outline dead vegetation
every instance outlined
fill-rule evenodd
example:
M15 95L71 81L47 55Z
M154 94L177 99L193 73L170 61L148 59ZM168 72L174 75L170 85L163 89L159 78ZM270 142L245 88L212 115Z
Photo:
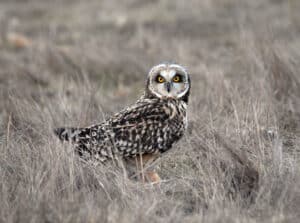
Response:
M296 0L238 1L234 0L190 1L120 1L29 1L1 1L0 6L0 203L0 222L263 222L297 222L300 216L300 171L299 166L300 156L300 74L299 5ZM192 94L189 110L189 129L184 139L160 161L158 170L164 179L159 187L130 181L115 166L97 168L81 162L72 152L72 148L61 145L52 134L52 128L62 125L82 126L101 121L111 114L137 99L143 90L145 75L152 65L165 60L176 61L186 66L192 75Z

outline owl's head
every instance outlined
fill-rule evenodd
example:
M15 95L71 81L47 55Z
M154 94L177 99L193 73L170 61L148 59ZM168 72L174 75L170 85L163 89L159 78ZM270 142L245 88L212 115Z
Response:
M189 76L185 68L177 64L172 64L165 63L154 66L148 74L147 87L148 94L152 95L159 98L163 98L182 99L187 102L190 90L191 85Z

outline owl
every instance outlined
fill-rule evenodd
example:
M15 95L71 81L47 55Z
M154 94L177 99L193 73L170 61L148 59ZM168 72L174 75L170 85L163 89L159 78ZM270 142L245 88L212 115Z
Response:
M141 97L132 105L122 110L101 123L87 127L79 128L64 127L55 129L54 131L61 141L68 141L72 143L77 154L85 160L92 161L95 163L105 163L118 160L122 161L128 169L134 169L131 173L132 176L142 176L141 179L155 183L160 181L160 178L151 164L158 158L171 149L174 143L181 139L187 127L187 109L191 86L191 81L188 73L185 68L177 64L167 63L163 63L153 67L148 73L145 90Z

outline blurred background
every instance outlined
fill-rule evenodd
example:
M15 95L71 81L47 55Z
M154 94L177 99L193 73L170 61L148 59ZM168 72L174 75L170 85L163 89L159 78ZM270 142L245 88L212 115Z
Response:
M105 91L106 98L127 103L124 99L136 98L140 92L146 75L151 66L164 61L174 61L187 67L189 71L193 76L193 82L198 83L208 72L214 75L220 73L228 78L238 79L253 76L253 66L247 64L245 56L264 67L263 58L259 58L262 50L267 57L270 48L294 63L299 63L300 2L296 0L266 0L262 1L212 0L194 0L187 2L180 1L154 0L101 1L95 0L84 1L74 0L54 1L32 0L2 0L0 4L0 63L1 115L4 111L9 92L25 97L29 96L35 100L41 100L41 96L48 98L56 98L59 87L72 96L72 91L77 89L78 79L85 79L91 83L90 89L110 89ZM70 83L65 86L64 82L75 82L75 86Z
M294 58L295 62L299 62L300 3L296 0L266 0L262 1L212 0L192 0L188 2L179 1L157 0L96 1L62 0L53 1L33 0L2 0L0 4L0 45L1 49L0 60L1 65L0 76L1 89L22 91L22 95L43 93L53 95L62 79L67 79L82 73L101 88L112 85L125 85L124 94L129 94L135 90L135 86L140 87L148 71L153 65L163 61L175 61L187 67L194 76L195 82L203 74L203 70L208 69L211 73L221 72L225 75L241 77L250 75L243 66L245 51L253 49L259 45L275 45L281 53ZM44 92L37 92L42 88Z
M203 219L206 223L237 219L247 222L272 219L272 222L291 221L299 219L300 190L297 186L300 182L299 166L300 138L299 126L300 120L300 0L294 0L128 0L124 1L108 0L0 0L0 125L1 165L7 167L0 170L2 203L0 222L13 222L19 219L38 223L43 220L64 219L73 222L83 219L113 219L108 222L117 222L119 218L130 222L139 221L159 222ZM144 91L146 74L152 66L165 61L174 61L186 67L192 78L192 91L189 109L189 130L185 140L177 146L178 151L162 162L160 173L164 179L171 179L171 184L162 185L159 191L132 190L128 185L104 177L102 183L107 186L110 199L90 188L89 182L74 190L72 176L78 174L69 170L68 156L59 156L63 146L53 143L52 128L60 126L83 126L101 122L109 115L134 102ZM228 179L241 178L243 171L234 173L244 165L225 154L230 148L247 155L259 175L257 198L248 206L243 204L245 198L234 200L228 194ZM146 215L138 213L137 209L145 210ZM220 141L219 135L230 142ZM25 209L29 204L36 208ZM105 212L108 207L111 212Z

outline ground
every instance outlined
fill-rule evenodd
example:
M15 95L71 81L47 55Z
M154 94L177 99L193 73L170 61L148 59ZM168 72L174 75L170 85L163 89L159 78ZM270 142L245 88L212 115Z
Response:
M300 83L300 2L296 0L205 0L201 1L157 0L98 1L62 0L9 0L0 2L0 193L0 222L221 222L297 222L300 217ZM136 100L143 91L147 72L154 65L163 61L176 61L187 68L192 78L192 90L189 108L189 128L183 140L174 147L173 151L162 158L158 164L158 170L163 180L160 185L153 186L129 180L113 166L92 166L83 163L74 155L70 146L61 144L54 136L52 129L61 126L84 126L101 122L110 115Z

